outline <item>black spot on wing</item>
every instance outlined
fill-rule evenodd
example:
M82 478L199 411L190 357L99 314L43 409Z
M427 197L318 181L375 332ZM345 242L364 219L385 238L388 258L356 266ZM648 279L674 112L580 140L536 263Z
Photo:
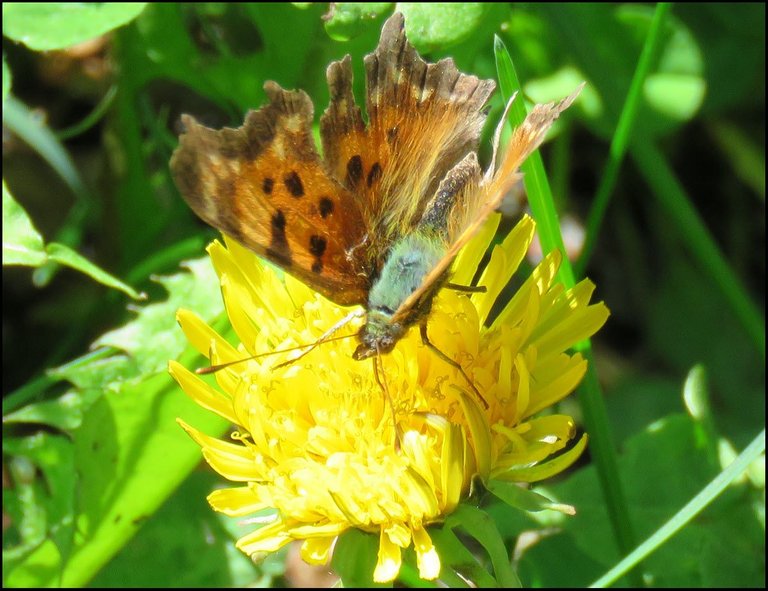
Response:
M381 165L378 162L374 163L369 172L367 178L367 185L369 188L381 177L382 171Z
M314 273L320 274L323 269L323 263L322 259L327 247L327 240L325 237L317 235L311 235L309 243L309 251L315 258L311 268Z
M262 190L265 194L270 195L272 192L274 185L274 181L273 179L269 177L265 177L263 180L262 185Z
M286 220L282 210L277 210L273 215L271 221L273 241L275 240L275 236L278 235L282 237L282 241L285 241L285 232Z
M285 267L290 267L292 263L292 258L286 235L286 219L284 213L278 209L273 215L271 219L271 240L270 245L266 251L267 257L274 262Z
M322 218L326 218L333 213L334 207L334 202L328 197L321 197L319 201L319 211Z
M362 178L363 174L363 166L361 157L358 155L354 155L349 160L347 164L347 181L349 186L356 186Z
M304 189L303 184L299 175L294 170L284 176L284 184L286 188L293 197L299 198L304 196Z
M309 249L311 254L316 257L321 257L325 252L327 245L327 241L324 237L316 235L312 235L310 238Z

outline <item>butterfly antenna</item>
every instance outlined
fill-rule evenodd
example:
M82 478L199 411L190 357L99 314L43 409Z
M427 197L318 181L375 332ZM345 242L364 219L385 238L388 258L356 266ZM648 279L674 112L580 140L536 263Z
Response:
M312 344L301 347L294 348L294 350L309 347L297 357L287 360L276 365L271 369L277 369L295 363L313 350L319 345L323 343L352 337L358 335L360 331L347 335L333 337L333 335L339 330L353 320L360 317L365 313L361 310L354 310L331 327Z
M298 360L311 351L317 346L322 343L345 339L358 335L358 332L348 335L334 336L332 335L355 318L362 316L362 311L356 310L349 314L343 318L324 333L314 343L306 345L301 345L254 355L230 362L197 369L195 373L199 375L205 375L217 372L238 363L250 360L294 351L309 348L299 356L295 358L277 365L272 368L275 369L294 362Z
M301 345L272 351L253 355L225 363L213 365L206 367L196 368L195 373L199 375L206 375L214 373L240 363L256 359L290 352L303 349L309 347L314 347L320 343L316 343ZM356 336L359 333L353 333L349 335L343 335L327 338L322 342L328 342L340 340ZM304 354L296 358L300 359ZM293 360L285 363L292 363Z

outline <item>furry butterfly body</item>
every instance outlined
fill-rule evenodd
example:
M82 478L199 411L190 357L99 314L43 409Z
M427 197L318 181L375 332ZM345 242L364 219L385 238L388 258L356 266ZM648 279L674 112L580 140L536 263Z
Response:
M354 357L360 359L390 351L410 327L419 323L426 342L425 322L435 295L448 279L452 261L520 176L517 168L540 143L554 120L573 101L578 91L558 104L538 105L514 133L499 168L495 168L499 131L495 136L493 162L484 174L477 161L476 149L486 116L485 106L496 83L460 73L450 58L427 65L406 39L402 15L396 13L385 22L377 49L365 58L367 123L353 97L351 57L330 64L327 71L331 102L319 121L324 156L319 155L312 136L313 104L304 91L286 91L272 81L265 84L268 103L259 110L249 112L242 128L214 131L183 115L186 130L171 160L171 171L183 197L200 218L281 267L339 305L364 305L367 314Z

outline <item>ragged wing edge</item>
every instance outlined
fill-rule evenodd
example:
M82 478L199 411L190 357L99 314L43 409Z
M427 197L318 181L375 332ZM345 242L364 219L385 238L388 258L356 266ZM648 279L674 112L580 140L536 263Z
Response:
M548 130L561 113L573 103L586 84L582 83L573 93L556 103L537 104L526 117L522 124L515 129L508 145L506 153L500 167L488 182L479 188L480 205L477 213L473 214L461 233L449 248L446 254L427 275L419 288L409 295L392 317L391 323L402 321L410 310L425 294L429 287L445 273L458 253L474 236L491 213L497 209L507 192L521 177L518 169L529 155L541 145Z

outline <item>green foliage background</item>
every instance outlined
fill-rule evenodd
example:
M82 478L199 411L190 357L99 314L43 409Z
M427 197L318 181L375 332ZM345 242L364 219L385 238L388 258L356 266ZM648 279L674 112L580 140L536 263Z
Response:
M224 330L219 290L202 249L215 233L195 219L176 191L167 171L181 113L191 112L211 126L238 126L245 112L262 104L264 80L308 91L320 112L328 102L325 68L331 60L352 54L359 100L363 96L362 56L374 49L383 22L396 5L337 3L332 14L327 4L3 4L3 429L4 491L3 581L6 586L166 586L281 585L286 579L282 553L256 566L234 549L232 541L250 527L214 515L203 498L221 480L200 464L200 452L174 422L179 416L214 436L229 427L192 404L166 374L167 359L180 358L188 367L198 366L174 321L176 309L185 306ZM461 70L496 79L495 33L507 47L527 98L540 102L564 96L584 79L588 87L553 141L543 149L556 209L586 224L590 255L574 262L575 271L591 277L613 314L592 345L608 414L591 449L614 445L619 459L607 478L623 488L624 535L609 518L610 487L588 459L569 475L538 490L579 510L572 519L546 512L525 515L487 498L484 505L511 552L523 531L536 532L536 544L514 554L514 565L525 586L579 586L591 583L684 506L765 427L765 5L681 3L662 16L657 42L648 43L656 8L648 5L401 4L411 41L431 61L451 55ZM654 551L625 581L653 586L764 586L764 461L761 457L679 533ZM650 47L649 70L636 88L632 83L644 47ZM635 100L639 106L631 126L624 106ZM368 544L347 541L340 549L363 552ZM490 121L501 116L502 98L495 96ZM106 34L89 49L71 47ZM413 584L413 569L405 568L401 580ZM565 412L581 413L574 398Z

